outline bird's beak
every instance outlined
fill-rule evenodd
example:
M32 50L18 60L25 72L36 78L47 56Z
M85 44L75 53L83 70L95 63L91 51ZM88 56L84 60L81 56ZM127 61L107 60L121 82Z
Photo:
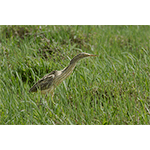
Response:
M94 56L94 57L99 55L90 54L89 56Z

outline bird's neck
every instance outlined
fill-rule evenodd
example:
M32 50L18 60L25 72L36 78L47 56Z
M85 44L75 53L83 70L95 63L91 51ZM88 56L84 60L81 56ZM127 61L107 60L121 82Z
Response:
M70 63L69 65L62 70L62 75L63 73L65 77L67 74L67 77L72 73L76 65L76 63Z
M70 64L61 71L60 72L60 73L57 78L59 78L58 81L60 81L55 83L57 86L59 84L69 76L73 71L76 65L76 63L71 63L73 64Z
M78 55L74 57L70 62L70 64L73 64L78 62L78 61L82 58L78 57Z

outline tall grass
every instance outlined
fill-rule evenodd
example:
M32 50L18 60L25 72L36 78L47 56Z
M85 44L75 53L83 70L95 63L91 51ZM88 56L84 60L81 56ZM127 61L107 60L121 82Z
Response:
M0 124L85 124L150 124L150 91L149 93L150 77L150 60L149 50L150 48L150 26L0 26L1 35L0 36ZM56 89L54 97L55 104L51 101L49 96L45 97L39 93L29 94L28 91L33 84L46 74L54 70L61 70L69 64L70 59L80 52L87 52L93 54L97 54L98 58L89 58L81 60L77 65L73 73L60 85Z

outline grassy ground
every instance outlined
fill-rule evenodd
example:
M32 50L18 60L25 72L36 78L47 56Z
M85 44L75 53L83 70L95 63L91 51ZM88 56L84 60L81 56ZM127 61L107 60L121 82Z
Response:
M149 92L150 78L150 26L0 26L0 112L0 124L85 124L150 124L150 90ZM87 52L93 54L97 54L98 58L87 58L79 62L70 77L65 80L62 84L57 87L54 97L55 104L52 103L49 97L46 98L39 93L29 94L28 91L34 83L46 74L54 70L61 70L69 64L69 58L72 58L80 52Z

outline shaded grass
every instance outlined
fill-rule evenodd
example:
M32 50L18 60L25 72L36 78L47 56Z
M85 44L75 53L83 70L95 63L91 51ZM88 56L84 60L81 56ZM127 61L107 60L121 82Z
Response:
M0 124L150 124L150 116L149 71L150 62L149 61L150 38L149 34L150 30L150 26L1 26L0 49L0 107ZM56 89L54 98L55 104L52 103L49 97L46 98L39 93L29 94L28 91L33 84L47 73L53 70L60 70L67 66L71 58L82 51L99 55L98 57L93 59L92 58L81 60L69 78L68 78Z

